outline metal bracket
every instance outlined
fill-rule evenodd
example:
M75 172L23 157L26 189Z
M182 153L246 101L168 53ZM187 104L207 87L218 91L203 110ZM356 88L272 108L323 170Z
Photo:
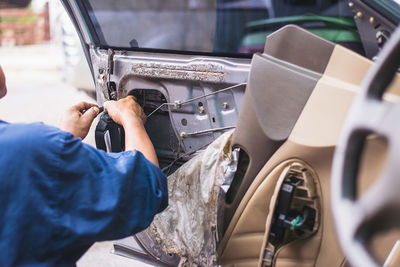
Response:
M114 72L114 57L115 53L113 49L109 48L111 49L108 49L108 54L107 73L107 85L108 95L110 100L117 100L117 93L116 86L115 82L111 81L111 76Z

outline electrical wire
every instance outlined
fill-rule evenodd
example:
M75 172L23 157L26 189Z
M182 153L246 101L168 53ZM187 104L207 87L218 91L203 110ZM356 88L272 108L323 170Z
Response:
M183 158L191 155L195 153L199 150L201 150L211 144L213 141L210 142L204 145L196 150L191 151L184 154L178 157L174 160L168 165L162 169L163 172L167 170L168 170L166 174L168 176L172 167L176 164L177 161Z
M296 229L295 228L299 222L302 218L301 216L297 216L296 218L292 220L290 227L290 231L291 229L292 231Z
M200 131L190 133L186 133L182 132L180 135L179 141L178 142L178 146L177 155L174 161L170 164L162 169L163 172L168 169L167 175L169 175L170 170L175 163L180 159L184 157L188 156L206 147L214 141L210 142L196 150L189 152L181 156L180 155L181 148L182 142L184 137L200 134L218 131L221 131L236 128L236 126L227 126L229 127L224 127L211 129Z
M182 141L184 137L184 136L182 133L179 138L178 144L177 157L178 159L180 155Z

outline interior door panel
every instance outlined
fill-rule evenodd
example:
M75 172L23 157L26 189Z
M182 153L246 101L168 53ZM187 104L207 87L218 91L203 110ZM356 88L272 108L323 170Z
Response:
M268 36L266 43L265 54L255 54L252 61L252 65L244 98L244 102L233 138L233 146L241 148L249 156L249 164L244 175L235 177L227 194L228 198L225 207L225 230L235 211L254 178L262 167L289 136L304 107L327 65L329 59L325 56L321 58L314 58L315 54L324 54L334 49L334 44L312 34L297 26L289 25Z
M331 213L330 192L330 179L332 158L342 125L348 110L366 72L372 62L336 44L331 51L329 59L323 58L326 64L321 76L317 82L294 124L287 139L278 149L254 177L236 209L218 249L221 264L228 266L267 266L262 264L266 242L261 242L261 236L268 238L270 206L273 201L273 193L275 188L279 188L279 176L286 163L292 161L303 162L315 172L321 190L318 194L321 202L321 222L318 231L307 239L299 239L279 248L273 256L272 266L342 266L345 262L345 258L337 242ZM376 171L384 162L384 153L381 139L373 136L367 140L370 145L363 165L365 169L364 184L374 179ZM268 73L268 69L254 71L253 67L258 66L253 64L250 73L249 86L259 86L247 89L246 93L257 90L267 98L274 82L260 84L252 83L252 73ZM391 88L390 93L399 95L400 84L397 76ZM291 41L291 36L287 35L285 42L294 44L298 54L301 49L301 44ZM241 127L240 118L236 132L245 131ZM248 102L256 109L254 101L244 102L243 109ZM256 115L258 124L262 123ZM290 31L296 31L294 26ZM279 121L279 116L274 119ZM246 144L241 145L246 149ZM388 95L388 99L394 98ZM253 117L246 120L254 120ZM262 154L262 150L257 153Z

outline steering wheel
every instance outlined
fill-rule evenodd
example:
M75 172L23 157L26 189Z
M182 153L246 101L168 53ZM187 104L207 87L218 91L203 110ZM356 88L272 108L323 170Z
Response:
M364 79L359 93L354 100L344 124L334 156L332 171L332 183L331 190L333 214L339 241L350 263L354 266L375 266L379 265L369 249L368 244L373 236L380 232L400 225L400 103L383 102L382 98L398 69L400 61L400 26L394 33L381 52L376 63L369 71ZM371 134L376 134L386 139L388 144L388 156L385 168L369 189L357 199L357 175L359 170L360 160L366 137Z

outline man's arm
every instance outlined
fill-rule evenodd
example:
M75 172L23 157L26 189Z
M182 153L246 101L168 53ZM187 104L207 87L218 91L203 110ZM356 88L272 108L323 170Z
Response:
M0 222L2 226L0 230L1 237L0 246L5 248L5 258L0 256L0 266L3 259L7 259L5 266L33 265L45 262L52 266L72 265L95 241L120 239L147 228L155 214L163 210L168 204L167 179L159 168L144 157L142 153L135 151L129 151L118 153L108 153L91 147L69 133L41 124L11 124L1 128L0 151L7 151L0 154L2 170L0 189L0 202L5 204L0 206L0 213L4 215Z

